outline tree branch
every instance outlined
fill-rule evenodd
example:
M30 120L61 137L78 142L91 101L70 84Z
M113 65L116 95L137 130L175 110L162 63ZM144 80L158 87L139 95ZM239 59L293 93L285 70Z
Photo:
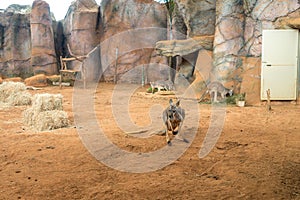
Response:
M81 62L84 62L82 61L88 57L87 55L83 56L77 56L73 54L70 48L69 44L67 44L68 52L69 50L70 55L76 59L77 60Z

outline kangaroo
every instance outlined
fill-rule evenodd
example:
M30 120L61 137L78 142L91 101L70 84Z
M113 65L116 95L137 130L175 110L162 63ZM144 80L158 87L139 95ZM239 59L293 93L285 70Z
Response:
M179 99L175 105L174 104L172 99L170 99L169 102L170 105L163 111L162 116L163 122L165 126L165 132L167 144L169 144L170 146L171 142L169 136L169 131L171 131L173 135L176 135L176 138L183 141L187 142L187 140L183 139L180 135L180 130L184 120L185 116L185 111L183 108L179 107L180 105L180 101Z
M174 87L174 83L173 85L172 81L168 80L164 81L165 80L158 80L154 82L150 82L152 93L154 93L154 89L156 88L159 90L157 91L165 90L170 91L175 89Z
M170 99L169 101L169 105L164 111L163 109L162 117L164 128L161 129L153 132L149 134L152 135L164 135L166 136L166 140L168 145L171 145L171 141L169 136L169 132L170 132L174 135L176 139L181 140L187 143L189 142L189 141L181 137L180 133L181 127L185 118L185 111L184 109L180 107L180 100L177 101L175 105L174 104L172 99ZM140 130L138 131L126 132L127 137L128 136L134 134L138 134L143 133L148 131L150 130Z
M211 101L214 102L220 102L217 100L218 92L221 96L223 100L224 99L228 93L231 97L233 94L233 90L231 89L225 88L222 83L215 81L213 82L212 82L207 85L207 89L205 93L203 94L199 100L199 102L203 99L206 94L209 93L211 98ZM213 95L214 93L214 97Z

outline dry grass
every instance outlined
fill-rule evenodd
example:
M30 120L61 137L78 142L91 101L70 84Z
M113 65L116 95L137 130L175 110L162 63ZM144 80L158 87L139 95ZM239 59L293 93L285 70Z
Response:
M63 96L59 94L50 94L44 93L46 94L38 94L34 95L32 105L33 106L24 111L23 115L24 119L24 123L32 127L36 130L39 131L43 131L56 129L68 126L69 122L67 113L63 111L63 110L62 102Z
M0 102L6 103L7 104L11 106L17 106L26 105L30 105L32 100L32 98L31 94L27 91L26 92L26 87L24 83L16 82L3 82L0 86Z
M63 110L62 102L63 96L60 94L52 94L45 93L41 94L35 94L33 98L32 107L33 108L35 109L35 112L39 112L55 110Z

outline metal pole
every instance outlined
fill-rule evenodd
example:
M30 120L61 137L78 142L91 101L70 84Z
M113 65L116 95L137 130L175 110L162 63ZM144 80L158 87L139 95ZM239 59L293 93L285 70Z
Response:
M118 46L116 49L116 54L115 63L115 67L114 80L114 84L118 83L117 82L117 67L118 53Z

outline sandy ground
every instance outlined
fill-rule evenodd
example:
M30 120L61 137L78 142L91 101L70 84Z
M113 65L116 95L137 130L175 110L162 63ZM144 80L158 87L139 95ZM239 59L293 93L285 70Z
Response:
M264 105L247 106L242 108L231 105L226 107L226 114L224 127L217 143L209 154L203 158L199 158L198 154L208 129L211 118L211 105L205 104L197 104L201 115L199 124L184 123L184 130L190 127L197 129L197 134L191 145L181 157L171 164L153 172L143 173L131 173L118 171L103 164L92 156L83 144L77 132L72 109L73 88L66 87L61 90L57 87L47 87L31 93L61 93L64 97L64 110L68 112L71 123L70 127L46 132L36 132L22 123L22 113L27 107L0 107L0 199L149 199L300 199L300 106L289 102L276 103L272 106L273 110L268 112ZM141 153L155 151L165 146L165 137L157 135L150 138L144 139L126 135L118 128L111 111L111 96L114 89L113 85L102 83L95 96L95 108L97 116L106 135L116 145L124 150ZM151 98L139 95L146 88L139 88L130 99L128 106L133 119L137 124L142 125L149 123L149 116L144 114L151 105L156 104L167 106L169 97Z

